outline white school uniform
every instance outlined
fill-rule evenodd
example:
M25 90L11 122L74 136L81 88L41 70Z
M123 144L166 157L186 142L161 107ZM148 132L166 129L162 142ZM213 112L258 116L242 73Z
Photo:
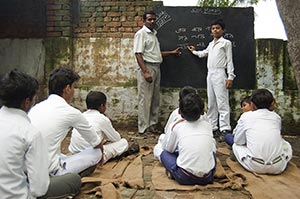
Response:
M30 121L26 113L22 110L3 106L0 110L0 138L1 142L0 159L0 194L1 198L20 199L32 199L46 194L49 184L48 159L45 145L40 133L34 126L30 124Z
M222 37L215 41L211 41L206 49L201 51L193 51L192 53L200 58L208 56L207 65L208 72L207 77L207 84L208 106L208 110L207 114L210 121L213 127L213 130L217 130L219 125L220 131L227 130L231 130L230 121L230 113L229 98L228 89L226 89L225 84L226 80L233 80L236 76L234 73L234 68L232 56L232 45L230 41Z
M101 160L102 156L101 150L92 148L90 150L71 156L66 156L61 153L61 144L70 129L75 128L91 145L93 147L97 146L100 142L100 138L81 112L68 104L63 98L52 93L47 99L35 105L28 114L32 122L32 124L40 130L48 148L49 162L50 162L49 169L51 175L62 175L66 173L79 173L85 169L96 164Z
M215 166L214 154L216 151L216 147L212 132L212 125L205 119L201 118L196 121L190 122L186 121L178 122L175 126L171 128L171 133L167 133L164 140L167 141L162 144L163 149L171 153L175 152L175 150L179 150L178 151L177 165L182 168L196 176L201 177L211 171Z
M104 144L104 162L106 162L110 159L122 154L123 153L128 149L128 143L126 139L122 138L121 137L119 133L114 129L111 122L109 118L102 114L97 110L92 110L90 109L86 111L83 114L89 122L92 125L96 132L98 134L102 141L109 141L109 143L108 144ZM69 147L69 151L73 153L77 153L91 147L90 143L89 143L83 139L83 138L76 129L73 129L71 137L71 139Z
M235 134L234 138L233 151L237 159L242 166L246 169L253 172L260 173L276 174L280 173L284 171L286 167L288 162L292 157L292 149L290 144L284 140L281 136L281 120L280 116L273 111L269 111L268 109L258 109L258 110L246 112L242 114L235 129ZM278 161L278 158L282 160Z

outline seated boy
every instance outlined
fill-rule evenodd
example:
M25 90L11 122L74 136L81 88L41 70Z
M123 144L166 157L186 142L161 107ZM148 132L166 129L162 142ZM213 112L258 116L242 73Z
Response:
M0 138L1 142L0 159L0 171L1 175L0 182L0 194L1 198L59 198L73 196L79 193L81 184L80 176L76 174L68 174L61 176L49 178L48 167L48 156L45 143L40 133L30 122L27 113L35 102L35 95L38 88L38 83L36 79L26 74L16 70L12 70L3 77L0 81L0 99L3 105L0 111Z
M102 150L103 147L99 136L98 136L93 128L79 110L73 107L69 104L73 99L76 85L80 78L80 76L76 72L69 68L65 67L60 67L53 70L50 75L48 82L49 94L48 98L32 107L28 115L33 125L40 130L44 140L47 142L47 146L49 159L49 171L52 176L59 176L68 173L76 173L81 174L85 171L95 167L96 164L101 164L103 159ZM67 135L71 128L75 128L84 138L87 141L91 144L91 148L76 154L68 156L61 153L61 144Z
M292 149L290 144L281 137L281 117L273 111L274 107L274 99L272 93L266 89L256 89L251 96L251 103L252 111L247 112L242 114L234 130L235 132L233 148L233 152L237 160L243 167L249 171L264 174L278 174L284 171L288 162L292 157Z
M158 143L154 146L153 153L154 157L159 160L160 160L160 156L163 150L162 148L162 144L164 141L165 135L169 132L171 124L182 118L180 113L179 112L179 108L175 108L177 109L173 110L169 117L164 129L164 133L159 136ZM182 88L179 93L179 101L185 96L190 93L194 93L197 94L197 90L194 88L190 86L186 86Z
M137 144L135 146L133 145L129 148L127 140L121 137L119 133L114 129L111 122L109 118L105 116L107 98L103 92L92 91L87 94L86 100L86 105L88 110L83 113L85 117L93 127L101 139L103 143L107 143L103 145L104 163L110 159L120 155L125 152L129 153L138 152L139 148ZM71 137L71 141L69 147L69 151L73 153L79 152L91 147L89 143L83 139L76 129L73 129Z
M244 97L241 101L240 104L242 111L242 113L246 112L251 111L251 103L250 96L248 96ZM230 133L227 134L224 139L226 143L227 144L231 147L233 145L234 141L234 135L235 133L234 130L232 134Z
M181 119L172 124L170 131L172 132L167 134L165 139L169 142L164 142L162 146L164 150L160 156L161 162L174 179L180 184L189 185L199 184L200 185L205 185L213 182L216 162L215 159L215 155L216 149L212 131L212 126L207 120L200 117L204 112L204 104L200 97L197 94L191 93L182 98L179 103L179 111L183 119Z

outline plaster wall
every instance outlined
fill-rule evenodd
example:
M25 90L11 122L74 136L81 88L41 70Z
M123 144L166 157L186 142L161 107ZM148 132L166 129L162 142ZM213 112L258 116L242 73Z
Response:
M90 90L96 90L103 91L108 96L108 108L106 114L113 120L114 124L129 127L137 127L137 95L136 80L137 66L132 49L133 42L133 38L78 38L71 40L68 38L57 38L53 39L6 39L0 40L0 75L14 68L18 68L38 78L41 84L40 100L47 96L46 87L47 78L51 70L56 67L61 65L73 67L80 75L81 79L76 90L73 105L84 112L85 108L85 97ZM286 134L299 134L300 124L300 109L297 103L297 90L287 89L285 85L286 70L291 70L291 66L286 64L285 54L283 53L284 45L281 45L282 41L274 40L276 41L257 41L256 73L257 81L257 88L266 88L272 91L276 99L278 106L276 111L283 119L283 132ZM180 88L161 88L161 105L160 120L162 125L164 125L171 111L178 106L178 93ZM251 94L252 90L234 89L230 91L231 116L232 126L234 127L240 114L240 100L243 96ZM207 102L206 92L206 88L198 88L200 95ZM280 49L276 52L271 50L275 48ZM272 43L279 43L279 45L272 46Z

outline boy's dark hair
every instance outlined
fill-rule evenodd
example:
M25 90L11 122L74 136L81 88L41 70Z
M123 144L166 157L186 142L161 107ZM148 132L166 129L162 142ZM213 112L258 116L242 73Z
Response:
M241 108L242 107L244 102L250 104L251 102L251 96L246 96L243 98L242 99L240 103Z
M80 79L80 77L76 72L69 68L65 67L60 67L53 70L50 75L48 82L49 95L52 94L58 94L56 95L62 96L63 92L63 89L68 85L70 85L71 87L72 84Z
M179 108L182 116L185 120L190 121L195 121L199 119L200 117L204 112L204 104L202 100L199 95L194 93L189 93L191 94L188 94L181 99L179 103Z
M38 90L38 81L34 78L26 74L15 69L14 69L3 76L0 81L0 97L2 105L4 105L10 108L16 108L20 109L21 107L22 102L28 97L31 101L35 95L37 90Z
M155 15L157 14L153 11L145 11L142 17L143 17L143 21L144 21L146 20L146 16L149 14L157 16Z
M86 101L87 109L91 109L98 110L98 108L99 108L101 104L106 104L107 98L105 94L101 92L97 91L90 91L87 96L86 99Z
M257 109L261 109L266 108L268 109L272 104L274 100L274 98L272 94L269 90L265 89L258 89L254 91L253 92L251 96L251 100L255 105Z
M221 19L216 19L218 20L214 20L211 24L211 28L213 25L220 25L223 30L225 30L225 24L223 20Z
M179 100L180 100L185 96L190 93L194 93L197 94L197 90L193 87L189 86L186 86L182 88L179 93Z

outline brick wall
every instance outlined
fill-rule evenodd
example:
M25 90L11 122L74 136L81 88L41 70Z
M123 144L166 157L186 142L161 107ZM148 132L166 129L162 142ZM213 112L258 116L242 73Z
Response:
M126 38L132 38L139 26L142 26L142 14L147 10L152 10L154 6L164 4L160 1L147 0L143 1L139 0L105 0L101 1L97 0L48 0L47 5L47 37L103 37Z

